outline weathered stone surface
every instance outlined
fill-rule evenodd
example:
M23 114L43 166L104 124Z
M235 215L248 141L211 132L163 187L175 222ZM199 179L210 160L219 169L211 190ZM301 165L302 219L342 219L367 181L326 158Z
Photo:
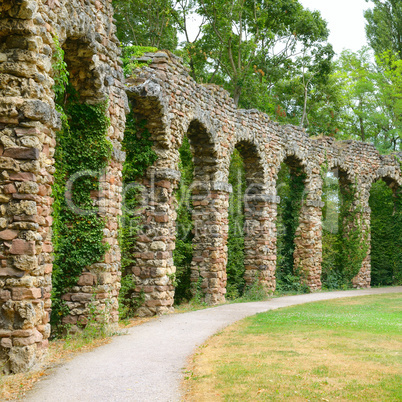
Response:
M17 148L8 148L4 151L3 156L18 159L29 159L33 160L39 158L39 150L35 148L15 147Z
M34 255L35 253L35 242L31 241L27 241L20 239L15 239L12 241L12 245L10 249L10 254L25 255Z
M136 292L145 294L145 304L138 309L138 315L150 315L173 311L175 268L172 255L175 246L176 201L173 193L180 179L178 150L186 133L194 155L195 179L193 190L194 253L191 281L203 290L205 300L213 304L225 301L226 279L229 186L228 169L233 149L237 148L245 160L248 191L245 201L245 280L249 285L258 279L269 292L275 290L276 246L276 182L281 163L285 161L306 174L306 195L300 214L300 224L296 234L294 258L295 268L303 270L305 281L312 290L319 289L322 257L321 166L325 163L331 169L339 169L350 182L356 183L363 211L364 230L369 231L368 197L372 182L382 178L394 188L402 185L400 165L394 156L382 156L370 145L351 141L337 142L330 138L309 139L304 131L296 127L278 125L266 115L255 110L238 110L226 91L216 86L195 84L177 57L168 52L146 53L142 59L151 62L126 83L133 112L146 119L158 159L142 179L145 203L142 210L143 232L139 234L135 252L136 264L131 268L137 280ZM70 80L84 102L95 104L108 98L110 124L108 138L113 145L113 153L100 186L100 213L105 218L104 239L110 246L103 261L84 268L78 283L63 296L72 313L62 320L76 329L87 322L90 303L96 302L100 309L109 309L111 321L117 321L117 298L120 285L120 252L117 239L118 217L121 213L122 164L126 155L121 149L128 102L124 91L122 70L118 58L120 51L111 18L111 0L83 1L79 0L40 2L32 0L21 0L17 2L0 2L2 16L0 56L0 162L1 176L0 213L1 283L8 285L0 290L0 307L3 330L0 334L2 350L0 362L5 372L19 372L28 370L41 359L50 331L49 323L52 263L51 226L51 188L54 172L55 130L60 129L60 119L54 107L52 59L54 48L53 37L58 36L71 72ZM370 283L370 260L368 254L355 281L355 287L367 287Z
M303 280L313 291L321 288L322 236L322 165L328 165L329 170L338 170L349 183L355 183L363 211L368 207L369 190L374 181L383 178L396 187L402 185L401 168L395 156L384 157L371 145L353 141L339 141L324 137L312 139L300 128L288 125L282 126L257 110L238 110L226 91L216 86L197 85L189 76L180 59L168 52L159 54L147 53L142 58L151 60L148 67L136 72L136 76L127 80L127 91L133 112L147 120L147 124L158 158L141 181L145 189L143 197L149 201L143 208L143 231L139 233L135 255L136 262L131 269L137 281L136 295L145 294L145 304L137 311L138 315L151 315L171 311L174 293L170 286L175 269L171 253L175 246L175 232L176 206L173 192L180 178L180 174L168 174L178 171L179 150L184 134L188 137L194 158L194 182L192 186L193 254L191 281L202 290L205 300L211 303L223 302L225 296L226 278L228 215L228 199L231 189L228 183L228 169L234 148L240 152L245 163L247 188L245 199L245 281L249 286L257 280L270 292L276 288L276 225L277 205L280 201L276 189L276 182L281 163L285 162L295 172L301 171L306 175L305 192L295 239L294 265L302 274ZM370 265L369 256L364 260L360 273L355 279L355 286L367 288L370 284ZM369 215L364 211L364 232L369 229Z
M54 36L59 39L70 73L70 82L80 95L81 101L96 104L108 100L108 114L111 124L107 135L115 150L100 184L105 191L99 194L101 215L105 218L105 241L111 245L101 266L82 267L84 273L72 291L75 315L81 315L84 323L93 294L99 309L109 308L111 321L117 321L117 301L120 273L120 253L117 237L118 217L120 213L121 173L124 156L121 147L128 104L122 81L123 75L119 59L120 49L111 18L113 12L110 0L86 2L75 0L65 2L22 0L0 2L1 23L0 28L0 97L0 215L1 283L13 284L10 288L1 289L0 312L7 315L6 326L24 330L28 327L39 331L32 338L19 336L15 332L9 336L0 358L0 365L7 372L26 371L40 359L47 344L50 329L40 330L49 321L53 247L51 243L51 227L52 186L54 178L55 131L61 128L61 120L54 107L53 77ZM98 270L110 274L105 284L97 285ZM76 317L71 323L77 324Z
M9 229L0 232L0 239L3 240L11 240L15 239L18 235L18 232L14 230L9 230Z

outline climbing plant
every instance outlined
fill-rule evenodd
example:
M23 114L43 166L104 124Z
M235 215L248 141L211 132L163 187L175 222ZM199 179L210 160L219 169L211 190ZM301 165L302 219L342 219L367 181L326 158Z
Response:
M244 162L239 152L236 148L233 153L229 169L229 182L232 186L232 192L229 201L229 220L228 241L227 245L228 249L228 259L226 271L227 273L227 299L235 299L243 294L245 285L244 276L245 269L244 262L244 197L246 188L245 169Z
M393 192L382 180L373 184L370 195L369 203L371 210L371 273L372 285L402 285L402 198L400 192L397 191Z
M68 312L68 308L62 299L62 295L75 285L84 268L102 260L108 246L102 242L103 236L104 220L99 216L99 212L91 195L99 190L99 179L111 156L112 147L106 136L110 122L107 116L108 101L95 105L81 103L77 92L68 82L68 75L67 66L64 60L64 53L56 36L53 41L55 46L53 67L55 84L54 89L57 108L61 115L62 127L56 136L57 145L55 155L55 179L52 191L53 199L53 213L52 240L54 248L54 258L52 280L52 310L51 323L57 325Z
M107 108L107 101L97 105L80 104L78 100L63 105L66 118L63 123L63 129L57 133L57 146L55 156L55 182L53 188L53 241L55 256L54 260L52 301L53 305L52 323L57 324L68 311L65 304L62 300L62 295L75 285L84 268L102 260L108 245L102 243L103 236L104 220L100 216L90 192L99 191L99 178L111 155L111 144L106 138L109 120L106 116ZM70 195L67 189L67 181L78 173L83 173L73 182ZM80 211L73 209L72 205Z
M338 238L336 250L337 252L337 259L336 263L338 272L342 279L343 285L350 286L353 278L359 273L363 261L367 254L369 248L368 243L368 228L364 228L363 214L363 210L359 202L359 196L356 189L356 184L352 183L344 183L341 187L340 195L339 224Z
M191 213L191 194L190 187L193 180L193 174L194 168L193 159L188 138L184 136L182 145L179 150L180 157L179 168L181 175L181 179L178 187L175 193L176 199L178 203L177 211L176 230L176 247L173 253L173 257L176 268L176 281L177 285L175 291L175 302L178 303L192 299L191 286L191 264L193 253L192 243L193 235L192 233L193 225Z
M300 267L295 269L294 264L295 237L297 229L299 225L299 217L302 204L306 176L301 167L294 167L290 168L286 163L282 163L278 176L277 189L281 202L278 206L277 229L277 267L276 271L277 285L277 290L282 291L306 291L307 289L301 282L301 276Z
M139 58L145 53L155 53L158 49L154 47L150 47L136 46L131 45L129 46L124 46L122 49L122 53L123 71L126 77L131 76L136 68L140 68L147 65L149 62L143 62L136 60Z
M122 272L121 287L119 295L119 311L121 319L133 316L134 312L143 302L143 297L134 297L136 284L133 275L132 269L136 260L132 257L135 251L135 246L138 233L141 227L141 218L138 213L138 209L140 205L141 191L141 185L137 183L139 178L143 177L148 167L152 165L158 157L152 148L153 144L150 133L147 127L147 120L137 118L131 112L127 117L123 144L123 149L126 153L126 157L123 169L123 179L124 193L119 233L119 242L121 250L121 260Z

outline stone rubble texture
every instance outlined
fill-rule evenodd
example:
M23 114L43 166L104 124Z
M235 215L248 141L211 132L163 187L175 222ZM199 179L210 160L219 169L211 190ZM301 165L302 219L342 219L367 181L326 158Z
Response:
M338 141L329 137L309 138L303 129L289 125L280 125L258 110L238 110L228 92L218 86L197 84L191 77L179 58L166 50L154 53L146 53L138 60L149 65L135 71L132 77L126 81L127 93L132 111L137 118L146 120L158 159L148 170L142 183L144 187L143 199L150 201L144 204L142 232L137 243L136 264L133 272L137 280L137 296L145 295L145 302L137 312L140 316L171 312L174 299L174 289L171 278L175 271L172 255L175 244L175 208L174 190L179 180L179 150L184 136L188 135L194 158L194 182L192 189L194 236L193 245L194 249L191 278L194 288L200 287L206 302L215 304L225 301L228 224L228 201L231 190L228 180L229 164L234 148L238 149L245 163L247 188L245 199L245 280L249 286L257 280L269 291L275 290L276 248L276 227L277 205L280 201L275 187L281 163L285 161L295 175L301 169L306 176L300 219L295 238L294 267L300 270L304 281L312 291L321 289L322 235L322 207L323 167L338 171L341 189L351 184L356 188L356 199L353 206L359 211L362 222L362 235L369 243L370 211L368 203L371 185L379 179L385 180L398 193L402 183L400 162L402 155L380 155L373 145L356 141ZM354 287L364 288L370 286L370 252L368 252L359 273L353 280ZM156 242L160 250L153 248Z
M109 105L108 116L111 122L108 137L114 148L113 156L102 179L101 186L100 211L105 218L104 241L110 244L104 260L90 267L85 267L77 285L63 297L72 311L62 322L71 324L84 323L88 314L88 306L94 296L97 307L110 309L111 321L117 321L117 298L120 285L120 254L117 240L118 218L121 209L122 163L121 141L123 137L127 104L119 55L120 51L113 24L111 2L107 0L58 0L2 0L0 4L0 238L0 366L4 372L14 373L28 370L40 360L47 346L50 328L52 257L51 226L51 189L54 171L55 131L61 128L61 120L55 109L53 86L52 56L55 52L54 37L58 37L64 52L72 84L78 91L83 102L98 103L108 99Z
M402 183L400 165L395 156L381 156L372 145L351 141L337 142L330 138L311 139L298 127L279 125L257 110L237 110L227 91L217 86L196 84L178 58L168 52L147 53L140 59L149 63L124 83L110 0L0 0L0 363L6 374L27 371L40 361L47 347L50 330L52 255L51 228L51 189L54 172L55 133L62 126L54 103L52 59L55 49L53 37L57 36L64 50L71 81L85 102L96 104L107 99L109 103L108 116L111 122L108 138L113 145L113 154L102 180L98 203L105 220L104 239L110 246L103 261L84 268L77 285L63 297L71 311L62 322L73 325L86 322L94 294L97 307L110 310L111 322L117 321L117 298L120 286L120 253L117 239L118 217L121 213L122 171L125 155L121 150L126 114L130 108L137 117L146 119L158 158L141 181L144 188L143 226L136 245L134 274L137 281L137 295L145 294L145 304L137 310L140 316L173 311L175 269L172 256L175 245L176 202L174 192L180 179L178 150L185 134L189 138L193 152L195 169L193 189L194 255L192 266L192 282L200 287L206 299L211 305L225 300L229 197L228 171L232 152L236 146L245 160L248 190L245 211L247 231L245 241L246 282L251 285L257 278L269 291L275 290L277 197L276 182L281 162L286 161L291 168L302 168L307 177L305 194L296 238L295 265L305 271L304 280L313 291L321 287L322 187L321 166L326 163L342 172L346 182L356 183L366 229L370 226L369 193L373 181L383 178L397 191ZM355 282L355 287L370 287L370 258L369 253Z

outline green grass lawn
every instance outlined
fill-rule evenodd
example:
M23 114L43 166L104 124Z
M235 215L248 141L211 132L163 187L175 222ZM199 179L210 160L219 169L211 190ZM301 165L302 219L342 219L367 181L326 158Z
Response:
M402 347L402 294L386 294L342 299L307 304L276 310L250 317L232 326L215 336L194 355L184 386L187 391L186 400L203 401L252 401L257 400L328 401L337 400L376 401L402 401L401 351Z

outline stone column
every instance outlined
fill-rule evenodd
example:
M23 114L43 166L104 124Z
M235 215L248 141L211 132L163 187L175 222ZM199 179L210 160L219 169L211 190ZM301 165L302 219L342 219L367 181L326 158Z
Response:
M192 196L193 210L194 235L193 244L194 248L191 269L191 278L194 294L199 293L202 298L206 303L213 304L221 303L225 301L226 286L227 278L226 274L227 254L228 220L229 195L231 191L231 186L227 184L218 182L213 182L202 184L194 187Z
M364 207L359 216L358 219L361 223L361 235L364 240L363 246L365 246L368 248L367 253L362 262L362 264L358 274L352 279L352 283L354 288L370 288L371 278L371 245L370 222L370 207ZM350 229L354 231L354 228Z
M51 223L51 185L53 181L53 158L55 143L54 130L59 127L59 122L53 107L52 81L49 77L51 65L51 48L43 41L41 33L46 30L44 19L36 18L37 6L35 2L19 1L0 5L1 24L0 42L0 188L0 365L5 373L27 371L39 361L47 345L50 332L49 320L52 264Z
M304 201L300 211L299 226L296 231L294 242L295 246L294 257L294 264L295 270L299 270L303 281L312 291L321 289L321 274L322 252L322 210L323 204L321 201L307 200Z
M276 251L276 244L277 236L275 223L277 214L278 196L260 195L251 195L245 197L245 246L244 250L245 258L245 278L246 286L251 286L257 280L262 284L267 291L274 292L276 285L275 273L277 256Z
M139 316L149 316L173 311L174 293L173 277L176 271L173 261L173 251L175 247L175 239L176 201L174 195L174 191L180 179L180 171L164 168L150 168L147 174L147 178L141 182L144 188L142 199L142 206L139 212L142 220L141 225L141 230L138 236L134 256L136 262L132 269L137 285L134 296L141 304L136 313Z

